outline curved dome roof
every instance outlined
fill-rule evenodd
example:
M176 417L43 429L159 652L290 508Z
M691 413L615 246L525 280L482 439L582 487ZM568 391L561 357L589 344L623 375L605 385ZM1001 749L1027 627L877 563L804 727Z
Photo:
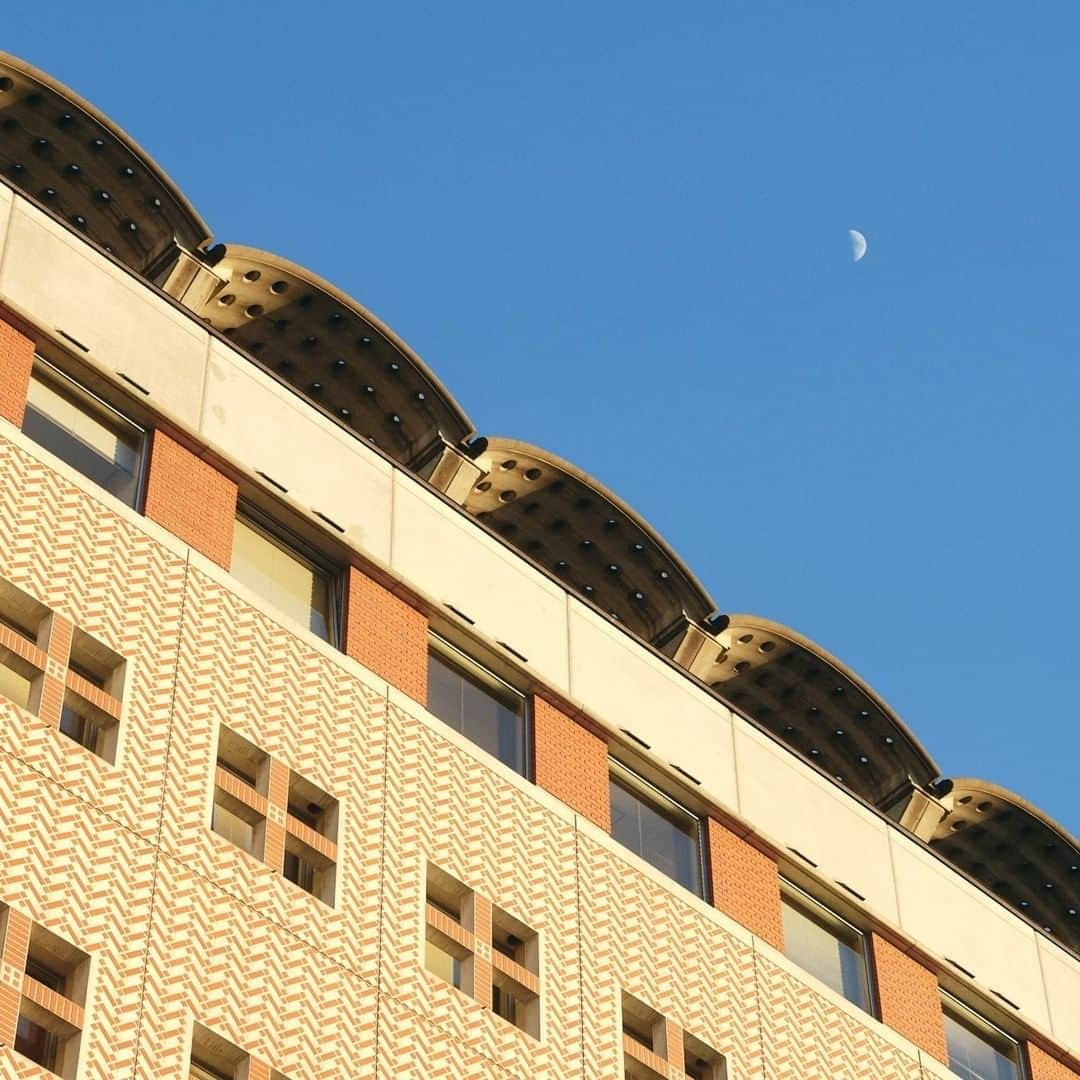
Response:
M795 752L878 807L910 778L922 787L940 776L939 768L925 748L888 704L848 667L811 640L781 624L752 615L736 614L716 637L722 648L711 669L699 673L721 696L768 729Z
M1052 936L1075 953L1080 953L1080 842L1057 823L1021 797L991 782L968 778L953 780L951 813L942 821L930 842L932 847L995 894L1000 900Z
M303 396L319 404L402 463L409 464L438 436L455 445L472 435L472 423L449 392L414 351L359 303L314 273L279 256L248 247L229 245L213 270L227 282L212 298L193 309L207 322L287 380Z
M649 523L593 477L548 451L509 438L490 438L475 459L485 473L465 501L465 507L513 544L556 574L571 589L590 600L650 642L683 616L699 622L713 613L716 606L697 578Z
M156 261L172 249L174 239L192 252L209 240L209 228L165 172L119 127L70 89L16 57L0 52L0 171L7 180L44 204L138 273L153 272Z

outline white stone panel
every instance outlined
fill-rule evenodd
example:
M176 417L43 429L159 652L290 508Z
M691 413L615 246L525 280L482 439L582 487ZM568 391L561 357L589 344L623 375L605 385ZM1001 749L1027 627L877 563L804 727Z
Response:
M1038 942L1046 995L1049 1005L1051 1031L1057 1041L1074 1054L1080 1054L1080 964L1051 941L1039 936Z
M952 870L947 864L896 830L889 830L895 873L900 926L912 939L933 952L955 962L973 973L978 982L1014 1002L1026 1016L1045 1028L1049 1026L1049 1015L1034 931L995 900Z
M193 427L197 426L205 376L209 334L198 322L146 287L145 283L108 261L77 236L19 197L14 198L0 272L0 298L8 300L42 328L63 331L88 348L90 357L106 368L125 375L150 392L148 402Z
M818 864L818 872L835 881L843 883L866 898L866 906L891 922L898 920L888 843L889 826L840 788L744 720L736 716L734 734L737 777L742 815L757 829L782 847L793 848Z
M676 670L641 647L624 632L575 599L570 598L570 689L572 698L583 705L589 715L613 728L627 730L650 745L653 753L669 764L676 765L700 780L704 792L734 812L737 802L730 710L692 684Z
M305 401L215 338L211 346L200 432L208 441L252 471L261 472L286 489L289 496L306 509L319 512L344 528L346 536L363 551L383 564L390 560L391 466L361 442L313 410Z
M568 681L566 594L515 553L477 527L474 521L445 503L408 476L398 473L395 477L394 526L391 566L401 577L438 602L450 604L474 621L478 631L522 654L538 678L559 692L566 693Z

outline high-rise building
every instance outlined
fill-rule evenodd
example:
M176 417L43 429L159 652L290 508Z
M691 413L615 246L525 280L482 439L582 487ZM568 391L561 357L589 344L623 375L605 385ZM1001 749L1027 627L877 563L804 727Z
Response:
M1064 1080L1080 1076L1080 850L1068 832L1018 796L977 779L943 779L929 751L872 688L811 640L762 617L725 614L655 529L603 485L553 454L522 442L478 438L465 412L426 364L372 313L312 272L267 252L220 242L164 172L114 123L48 75L0 54L0 1076L186 1078L488 1077L923 1080L946 1076Z

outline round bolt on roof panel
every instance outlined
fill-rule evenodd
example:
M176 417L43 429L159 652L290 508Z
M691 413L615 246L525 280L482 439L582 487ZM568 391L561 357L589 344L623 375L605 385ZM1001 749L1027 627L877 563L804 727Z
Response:
M33 199L48 191L49 208L67 221L75 222L88 236L139 274L153 275L157 262L172 251L176 242L193 252L211 237L207 225L169 177L137 143L101 112L58 81L8 53L0 53L0 170Z
M341 417L363 438L371 439L402 464L409 465L438 437L455 446L470 437L474 429L466 414L430 369L404 341L352 298L312 272L275 254L230 244L213 270L227 282L223 292L193 306L193 311L272 371L285 378L302 396Z
M466 498L464 507L522 550L542 552L543 561L570 588L587 597L635 633L651 642L683 616L700 622L716 610L713 601L696 577L653 527L600 482L554 454L520 441L492 437L475 460L487 476Z

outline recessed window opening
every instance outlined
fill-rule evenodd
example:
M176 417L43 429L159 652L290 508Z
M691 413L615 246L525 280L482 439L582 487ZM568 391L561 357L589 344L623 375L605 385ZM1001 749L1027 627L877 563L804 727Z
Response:
M1021 1080L1020 1054L1017 1041L950 995L943 993L943 1005L946 1039L950 1070L965 1080Z
M47 608L10 583L0 579L0 626L27 645L37 648L39 644L39 634L50 612ZM42 672L13 649L20 647L18 641L11 641L11 650L0 643L0 696L25 709L31 709L35 681L41 677Z
M31 664L14 652L0 645L0 696L27 710L31 708L34 681L41 677L41 672Z
M125 668L125 659L104 644L76 626L73 632L69 668L93 685L117 698L122 697Z
M443 722L523 776L527 773L526 704L525 696L442 638L433 634L430 639L428 658L428 709Z
M115 718L82 697L69 688L65 692L59 727L60 732L93 753L111 763L115 761L116 740L119 725Z
M703 870L701 850L701 822L697 816L677 803L643 778L615 759L610 759L610 794L613 838L639 855L655 867L699 896L703 896Z
M189 1063L189 1077L193 1080L235 1080L242 1073L246 1075L250 1055L196 1021L193 1031L192 1045Z
M797 965L867 1012L873 1012L869 983L864 934L793 884L785 881L782 886L782 911L785 955Z
M145 431L126 417L49 363L38 358L31 378L23 427L25 434L104 489L132 507L137 504L144 455Z
M231 564L232 574L289 619L302 624L319 637L332 644L338 644L339 583L340 574L288 531L252 508L245 506L236 518Z
M219 780L215 785L211 824L213 831L254 857L263 859L266 816L241 797L226 789ZM268 783L269 757L257 747L229 728L222 726L219 733L217 764L219 768L251 789L253 794L265 796Z
M726 1072L725 1057L691 1034L684 1031L683 1035L685 1064L683 1070L688 1080L725 1080Z

